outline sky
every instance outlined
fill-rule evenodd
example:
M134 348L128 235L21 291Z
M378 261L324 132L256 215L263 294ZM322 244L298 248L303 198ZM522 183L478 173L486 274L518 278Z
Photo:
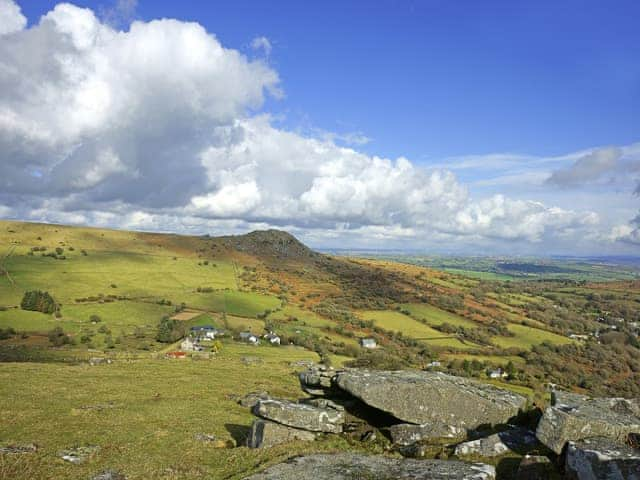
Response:
M386 248L457 254L602 255L640 254L640 33L636 25L640 7L637 1L426 1L221 2L126 0L69 3L0 0L0 218L194 234L227 234L267 228L284 228L315 248Z

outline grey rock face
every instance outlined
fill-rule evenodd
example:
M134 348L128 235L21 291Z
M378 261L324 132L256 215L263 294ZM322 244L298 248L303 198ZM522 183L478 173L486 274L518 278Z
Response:
M258 419L252 425L247 441L248 448L268 448L276 445L293 441L314 441L317 434L307 431L297 429L269 421Z
M332 391L333 383L332 381L336 373L332 368L322 366L318 366L302 372L299 375L299 379L302 390L312 395L319 396L324 396Z
M464 439L467 429L441 423L431 423L420 425L403 423L401 424L392 425L389 430L393 443L397 445L406 446L425 440L444 439Z
M575 441L591 437L601 436L624 443L629 433L640 433L640 403L637 399L631 400L620 398L594 398L565 392L555 391L552 396L552 405L546 409L538 425L536 433L538 439L556 453L560 453L567 441Z
M100 450L100 446L82 446L74 447L64 451L60 452L59 456L64 460L71 463L75 464L79 464L83 463L88 459L94 455Z
M640 451L603 437L597 437L574 442L569 442L566 459L566 478L573 480L640 480Z
M281 424L305 430L312 431L332 433L341 433L345 419L344 412L329 408L325 409L303 404L294 403L289 401L269 399L271 400L260 400L253 409L254 414L265 419L271 420Z
M519 480L548 480L553 477L554 473L556 473L555 469L549 458L544 456L526 455L521 461L515 477Z
M245 480L360 480L369 479L392 480L400 479L410 480L495 480L495 469L491 466L479 463L468 463L456 461L398 459L379 456L372 456L357 454L342 453L340 454L322 454L298 457L272 467L261 473L246 478Z
M457 446L454 453L458 456L476 455L484 457L496 457L511 452L517 452L535 445L537 440L533 432L525 429L518 428L514 428L482 438L462 443Z
M505 423L525 406L527 401L524 397L499 388L462 378L435 372L413 371L383 371L350 370L337 373L334 381L337 386L371 406L389 413L404 422L419 424L436 423L471 429L483 424L494 424Z
M0 453L7 454L18 454L33 453L37 452L38 448L35 444L31 443L32 444L16 445L11 445L0 447Z

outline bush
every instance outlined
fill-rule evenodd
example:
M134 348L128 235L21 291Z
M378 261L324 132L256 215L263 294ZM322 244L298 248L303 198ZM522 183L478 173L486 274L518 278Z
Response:
M56 247L55 251L57 255L62 255L64 251L64 249L60 247Z
M105 325L102 325L98 330L99 333L108 334L112 333L111 332L109 328Z
M51 295L47 292L43 292L39 290L26 291L21 302L21 307L23 310L36 311L49 314L53 313L59 308Z
M101 317L95 314L94 314L90 316L89 319L91 323L99 323L102 321Z
M0 340L4 340L9 338L16 334L16 331L11 327L9 327L5 329L0 328Z
M50 342L53 346L62 346L71 343L71 339L68 335L64 333L63 329L60 327L56 327L48 332L48 338Z

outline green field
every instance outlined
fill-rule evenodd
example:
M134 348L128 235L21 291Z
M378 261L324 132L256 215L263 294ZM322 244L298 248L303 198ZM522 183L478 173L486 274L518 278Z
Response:
M575 342L568 338L541 329L529 327L523 325L509 324L508 329L516 335L512 337L507 337L499 336L493 337L493 343L502 348L508 348L513 347L523 349L528 349L545 341L560 345Z
M444 323L448 323L455 326L459 326L467 328L473 328L479 326L476 322L427 304L401 304L400 307L405 310L409 311L412 316L418 319L423 320L434 326L440 325Z
M402 332L403 335L419 340L431 346L450 347L458 349L464 349L475 348L476 346L472 344L463 342L457 338L451 336L438 331L408 316L396 311L374 311L364 311L358 312L359 317L365 320L373 320L375 324L386 330Z

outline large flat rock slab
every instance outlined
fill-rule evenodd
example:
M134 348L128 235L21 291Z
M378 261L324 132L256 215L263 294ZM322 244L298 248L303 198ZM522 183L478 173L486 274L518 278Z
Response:
M640 450L634 449L626 445L620 444L607 438L596 437L575 442L569 442L566 459L566 478L570 480L640 480Z
M624 443L630 433L640 433L640 403L637 399L609 398L593 398L567 392L555 391L552 396L552 405L546 409L538 425L536 433L539 440L552 450L559 454L568 441L576 441L591 437L603 437L611 439L620 443Z
M359 454L341 453L339 454L321 454L297 457L269 468L263 472L246 478L245 480L371 480L379 479L384 480L495 480L495 467L480 463L469 463L457 461L399 459L380 456L372 456Z
M258 401L253 410L254 414L265 419L296 428L315 432L338 433L342 433L342 426L345 420L344 412L331 408L319 408L311 405L296 403L284 400L267 399Z
M347 370L336 373L334 381L337 386L371 406L386 412L405 422L417 424L437 423L472 429L481 425L506 423L509 419L517 415L527 402L525 397L496 387L467 379L436 372L412 371L385 371Z
M256 419L252 425L247 440L247 446L250 448L268 448L277 445L294 441L314 441L316 437L315 433L304 430L297 429L266 420L260 419Z

